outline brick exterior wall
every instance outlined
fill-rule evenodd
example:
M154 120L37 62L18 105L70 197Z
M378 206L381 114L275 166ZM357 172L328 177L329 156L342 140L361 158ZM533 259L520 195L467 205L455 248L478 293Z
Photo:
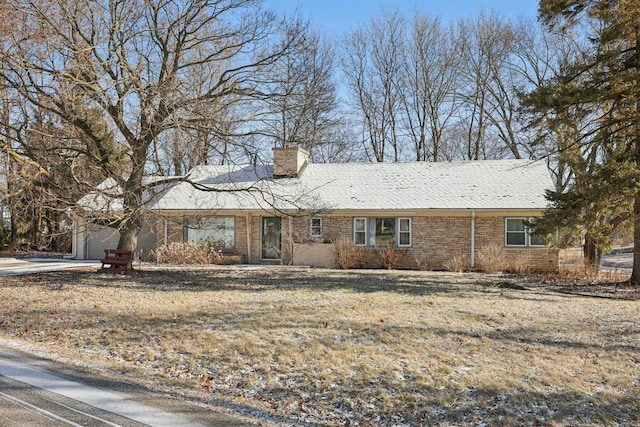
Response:
M470 265L471 251L471 216L412 216L412 247L397 249L405 253L405 262L400 266L406 268L421 268L433 270L444 270L454 256L465 257ZM504 248L504 232L505 216L477 216L475 222L475 265L478 266L478 252L492 244L503 248L507 264L511 264L526 261L533 270L556 270L558 266L558 252L544 248ZM327 215L323 217L323 236L316 241L332 241L345 237L350 240L353 238L353 217ZM309 237L309 217L295 219L295 228L301 234ZM365 248L367 252L367 267L381 267L374 248Z
M526 261L531 268L537 270L557 270L559 258L558 250L550 250L546 248L515 248L505 247L505 216L493 216L491 217L480 217L476 218L476 266L478 263L478 252L491 245L504 248L507 264L512 264ZM511 215L508 217L518 217L518 215Z
M235 248L239 255L240 255L240 259L243 263L247 262L247 241L246 237L247 223L246 216L241 216L235 215Z
M413 216L412 221L412 246L408 248L397 248L398 251L403 253L404 261L399 267L406 268L414 268L418 267L435 270L446 269L445 265L452 255L464 252L470 258L470 217L417 217ZM329 242L344 238L353 241L353 216L321 216L323 220L323 235L319 242ZM365 247L366 255L365 259L367 268L380 268L381 264L376 248ZM309 236L309 218L297 218L296 223L296 230L303 230Z
M184 225L185 221L183 216L177 217L172 216L166 218L166 230L167 234L166 239L168 243L177 242L184 242ZM162 246L164 243L164 230L158 230L158 246ZM158 227L164 227L164 224L160 223Z
M471 249L471 214L448 216L413 216L399 215L412 218L412 246L408 248L396 248L404 254L404 261L400 267L405 268L420 268L434 270L444 270L455 255L466 259L470 265ZM353 216L318 215L322 220L322 237L310 237L310 217L282 218L282 261L264 261L289 264L303 242L306 250L313 250L314 245L322 245L322 252L326 253L326 245L343 238L353 241ZM475 263L477 268L479 263L478 256L479 252L492 245L503 248L507 263L520 263L524 261L534 270L556 270L558 266L558 252L544 248L505 248L504 241L505 216L490 216L482 215L475 218ZM262 218L267 216L252 215L249 219L250 233L250 242L247 242L247 216L243 214L235 216L235 247L241 257L242 262L261 263L262 225ZM183 241L185 217L180 216L168 220L168 242ZM380 268L380 256L375 248L366 247L366 267ZM163 244L164 230L158 230L158 246Z
M315 216L303 216L294 218L294 227L296 240L299 242L310 241L318 243L327 242L332 242L344 237L352 240L353 232L353 217L317 215ZM318 237L314 237L310 236L310 222L311 218L322 218L322 236Z
M430 216L428 217L415 217L412 222L413 234L413 248L411 252L411 258L423 268L437 270L447 269L446 265L455 256L464 256L470 260L471 219L467 217L460 217Z

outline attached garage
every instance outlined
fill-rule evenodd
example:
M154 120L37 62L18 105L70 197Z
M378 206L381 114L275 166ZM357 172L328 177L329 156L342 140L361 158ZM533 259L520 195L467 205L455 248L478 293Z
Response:
M76 258L83 259L100 260L104 255L104 249L112 249L117 247L119 239L119 234L117 230L113 228L100 226L89 223L84 228L83 232L78 233L74 245L82 250L76 251ZM154 250L157 245L156 229L155 224L145 221L139 236L136 251L136 260L139 256L144 260L148 260L150 251Z

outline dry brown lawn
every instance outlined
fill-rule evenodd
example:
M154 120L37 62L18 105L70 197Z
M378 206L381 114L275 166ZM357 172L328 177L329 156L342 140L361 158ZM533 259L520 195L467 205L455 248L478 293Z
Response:
M599 288L521 283L512 278L466 274L384 271L337 271L295 268L237 268L141 271L125 277L73 271L0 279L0 336L5 344L22 346L126 380L249 415L263 423L317 423L323 425L635 425L640 423L640 303L636 292L604 285Z

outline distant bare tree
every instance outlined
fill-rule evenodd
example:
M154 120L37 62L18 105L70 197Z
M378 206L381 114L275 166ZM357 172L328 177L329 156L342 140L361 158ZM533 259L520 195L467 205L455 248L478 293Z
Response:
M362 149L361 145L352 143L358 138L348 124L348 120L342 118L338 118L338 125L327 129L324 133L320 143L315 144L311 158L314 163L334 163L357 162L362 162L367 160L366 156ZM340 114L346 114L340 110Z
M394 162L400 160L403 150L412 150L415 161L448 160L456 158L477 159L511 157L520 158L529 153L520 132L524 125L518 114L519 107L518 94L526 80L514 61L515 37L512 25L495 15L482 13L476 18L460 21L455 28L444 28L438 19L416 13L410 26L395 12L383 11L382 17L374 19L367 25L351 33L345 41L343 67L346 83L351 92L354 109L363 121L362 139L375 161L383 161L392 153Z
M337 147L330 147L335 144L344 145L344 141L337 141L333 138L345 125L339 110L335 72L336 65L335 48L330 40L310 31L304 38L304 42L300 44L299 49L289 55L274 68L272 78L273 92L280 95L272 97L267 101L268 107L262 120L266 125L265 134L274 140L277 146L292 144L298 145L310 151L313 161L323 161L323 155L341 150Z
M416 161L430 160L437 161L442 160L441 153L443 146L443 134L455 111L454 94L458 54L454 48L452 33L442 26L440 20L416 13L413 19L410 36L407 41L402 65L403 75L403 84L401 90L401 97L407 133L413 144Z
M579 174L586 172L587 162L576 161L577 158L583 158L575 144L580 138L581 130L588 126L588 122L596 120L591 111L578 107L567 110L564 117L560 115L529 115L528 101L525 97L524 120L527 124L526 129L521 130L520 137L527 139L527 148L533 158L546 160L552 173L557 191L562 193L575 178L576 168ZM537 23L521 19L516 26L516 47L514 51L514 63L525 80L524 92L531 92L542 88L549 80L557 79L568 66L587 57L588 49L579 32L550 32Z
M480 13L477 18L459 21L456 51L461 55L458 82L458 97L461 104L460 112L460 124L466 128L466 157L473 160L500 157L504 157L504 149L516 158L522 158L515 121L518 108L518 98L516 89L519 83L511 63L515 40L513 27L495 14ZM497 144L493 135L497 137L501 144Z
M392 156L392 161L400 160L401 147L400 90L405 21L399 15L397 11L393 12L387 10L381 19L372 18L369 24L349 34L345 44L342 65L346 83L352 94L356 110L362 119L363 127L363 141L367 149L371 150L373 159L378 162L385 162L388 151Z

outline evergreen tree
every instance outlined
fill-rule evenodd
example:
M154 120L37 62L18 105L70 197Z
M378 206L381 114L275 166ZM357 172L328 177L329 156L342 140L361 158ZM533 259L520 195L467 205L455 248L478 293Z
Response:
M550 224L572 227L583 224L586 230L585 250L593 259L597 248L607 249L609 231L628 220L633 221L635 254L631 284L640 286L640 134L640 2L632 0L540 0L539 17L550 29L565 31L587 23L590 52L564 68L563 73L529 95L528 104L534 109L547 115L558 128L570 128L576 111L580 111L582 122L572 140L559 147L559 155L573 168L574 176L567 190L549 195L552 207L541 222L541 229L548 229Z

